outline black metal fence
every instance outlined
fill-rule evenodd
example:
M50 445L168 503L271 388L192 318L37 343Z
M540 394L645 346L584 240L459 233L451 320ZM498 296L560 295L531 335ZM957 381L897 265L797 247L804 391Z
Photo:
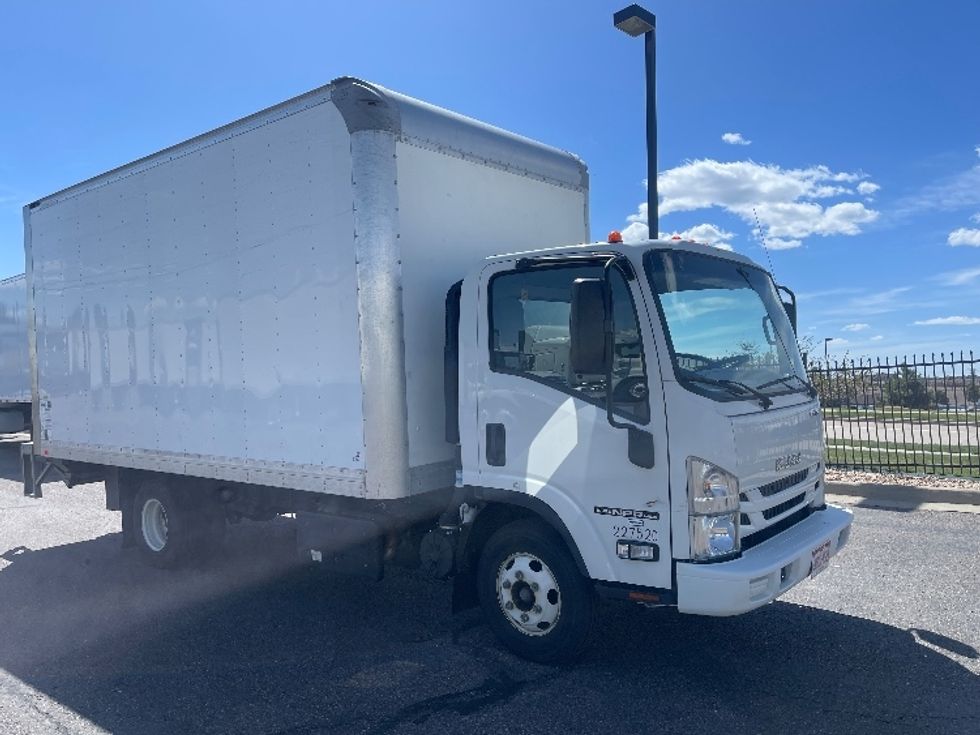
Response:
M810 378L817 390L822 404L828 466L862 470L980 477L980 360L970 353L913 356L899 359L862 359L812 363L808 368Z

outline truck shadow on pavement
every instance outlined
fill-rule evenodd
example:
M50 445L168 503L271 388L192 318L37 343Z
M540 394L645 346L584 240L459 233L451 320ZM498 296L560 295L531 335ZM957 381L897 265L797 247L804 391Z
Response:
M316 574L297 566L290 523L234 526L224 555L200 568L175 573L149 569L120 547L119 533L36 551L24 547L0 550L0 670L0 709L17 718L27 706L49 713L58 706L37 704L38 694L113 733L306 733L702 731L747 732L966 732L980 722L976 676L954 657L977 657L974 648L927 630L907 630L823 610L780 602L738 619L705 619L611 603L602 608L595 648L575 667L553 668L525 663L501 651L475 611L449 616L450 586L398 570L378 584ZM74 718L68 729L81 732L89 725ZM15 698L21 682L30 694Z

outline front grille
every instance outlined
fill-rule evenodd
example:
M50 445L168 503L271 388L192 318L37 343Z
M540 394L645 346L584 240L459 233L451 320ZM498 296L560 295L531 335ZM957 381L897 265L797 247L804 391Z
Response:
M761 486L757 489L763 497L769 497L793 486L801 483L805 481L809 474L809 467L797 472Z
M814 510L809 506L805 506L781 520L769 526L764 529L750 534L742 538L741 544L741 548L743 552L762 543L798 523L806 519Z
M766 520L769 520L784 513L805 501L806 494L802 493L790 499L764 510L763 515Z

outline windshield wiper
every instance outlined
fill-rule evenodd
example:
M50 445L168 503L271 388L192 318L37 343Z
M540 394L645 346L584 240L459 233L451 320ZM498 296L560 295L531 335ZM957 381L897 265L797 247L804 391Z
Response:
M817 390L813 384L794 374L790 374L771 380L756 387L761 390L761 389L778 384L782 384L791 387L789 381L794 379L800 383L810 398L815 398L818 394Z
M746 393L750 394L758 400L763 409L768 409L772 404L772 400L766 395L758 390L738 381L730 380L716 379L702 376L685 374L681 376L681 380L686 380L718 386L724 389L732 395L742 395Z

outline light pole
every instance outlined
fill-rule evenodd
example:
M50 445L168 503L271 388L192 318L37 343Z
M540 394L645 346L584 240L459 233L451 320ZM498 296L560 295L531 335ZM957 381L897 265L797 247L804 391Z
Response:
M633 37L644 35L645 41L646 111L647 173L648 189L648 227L650 239L658 239L659 233L657 171L656 81L656 64L655 15L635 3L613 14L613 21L616 28Z
M832 338L824 338L824 343L825 365L829 364L828 353L828 347L829 343L834 339Z

